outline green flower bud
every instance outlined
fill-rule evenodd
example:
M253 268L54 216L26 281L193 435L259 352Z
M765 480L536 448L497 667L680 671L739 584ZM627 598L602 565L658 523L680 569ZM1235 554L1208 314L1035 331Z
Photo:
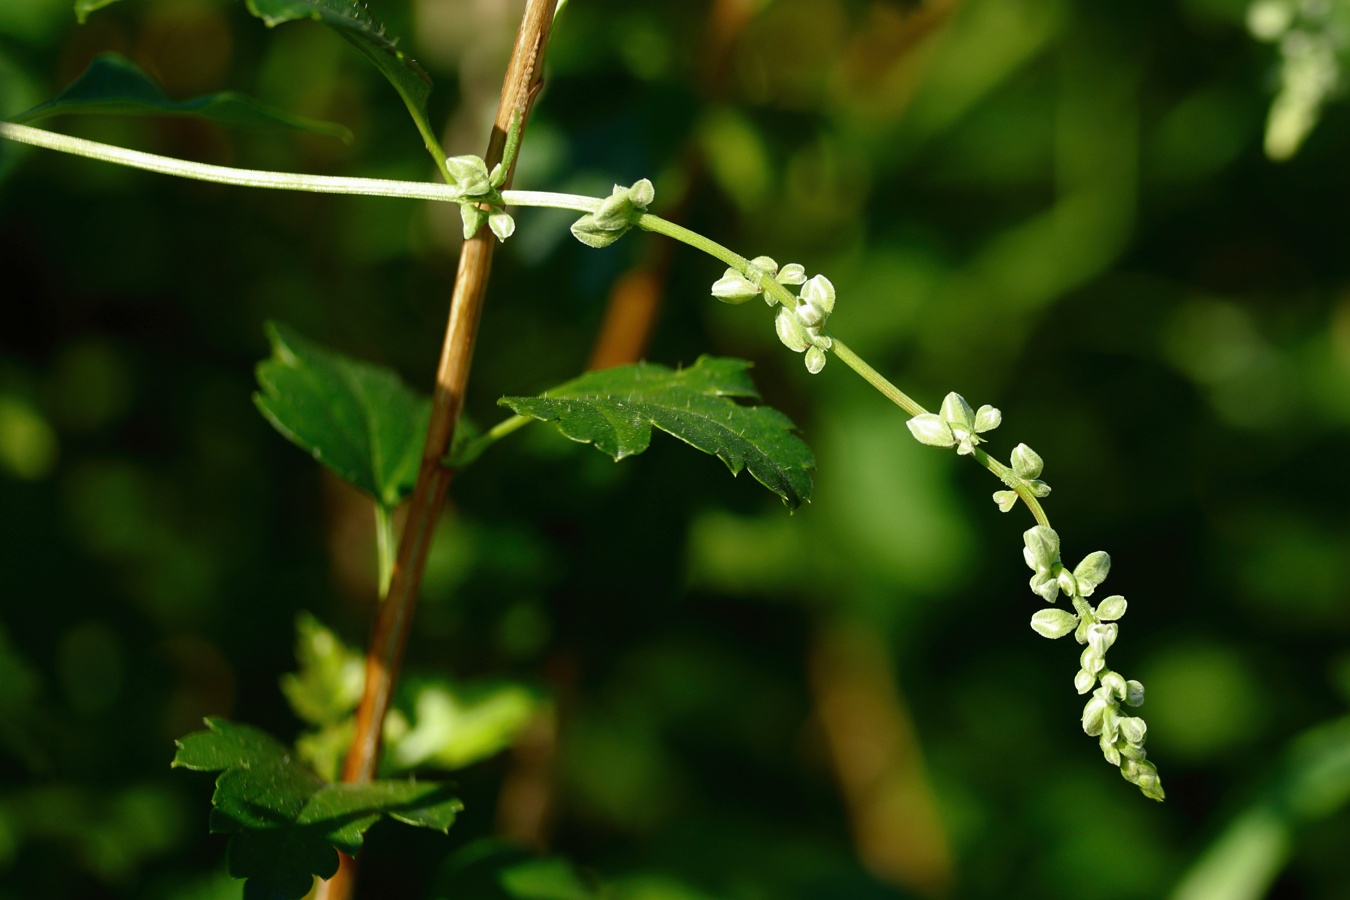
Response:
M1088 630L1088 647L1104 658L1105 654L1114 643L1118 634L1118 626L1114 624L1090 626Z
M1078 617L1065 610L1053 608L1038 611L1031 619L1031 628L1042 636L1051 639L1057 639L1071 633L1078 624Z
M1053 603L1057 602L1059 591L1058 581L1050 571L1042 571L1033 575L1029 582L1032 592L1048 603Z
M1057 533L1047 526L1037 525L1024 532L1024 557L1029 567L1036 570L1048 570L1059 561L1059 539Z
M616 184L611 195L603 200L596 212L581 217L571 227L572 234L583 243L595 248L607 247L619 239L631 228L635 213L643 212L654 199L654 188L649 180L641 179L628 189Z
M1120 735L1132 745L1142 745L1146 738L1147 726L1143 718L1126 716L1119 719Z
M1154 765L1144 760L1128 760L1121 765L1122 777L1139 787L1146 797L1159 801L1166 798Z
M1058 575L1057 582L1059 589L1066 595L1071 597L1078 596L1078 586L1073 574L1066 569L1061 569Z
M1102 733L1099 740L1099 745L1106 760L1113 765L1120 766L1122 762L1121 754L1114 738L1110 737L1106 733Z
M1084 732L1090 736L1097 736L1102 734L1105 715L1109 708L1108 703L1095 695L1085 706L1082 717L1082 725Z
M1085 557L1074 569L1074 575L1079 585L1082 597L1089 597L1098 585L1104 581L1109 573L1111 561L1109 555L1103 551L1096 551Z
M1080 656L1080 665L1082 669L1089 672L1095 676L1105 668L1105 660L1103 655L1093 647L1089 645Z
M941 416L951 424L959 426L969 431L975 429L975 412L961 395L953 391L946 396L942 398Z
M1108 672L1102 676L1101 681L1102 687L1118 700L1123 700L1126 696L1127 687L1125 679L1116 672Z
M1043 468L1043 460L1037 453L1022 442L1016 446L1012 452L1011 457L1012 468L1019 478L1028 480L1038 478Z
M1011 490L1005 490L994 492L993 498L1001 512L1009 512L1015 505L1018 499L1016 492Z
M787 347L795 352L802 352L812 345L812 337L805 326L792 310L785 307L780 309L776 317L775 326L780 341Z
M735 305L743 303L758 295L762 290L734 268L728 268L723 276L713 284L711 291L715 298L729 304Z
M1103 621L1114 621L1120 619L1125 613L1127 609L1127 601L1122 595L1112 595L1103 600L1096 609L1096 616Z
M952 433L950 426L940 416L930 413L926 413L909 419L907 425L911 433L920 443L941 448L950 448L956 444L956 440Z
M489 213L481 209L473 203L460 203L460 209L463 227L463 236L465 240L471 239L489 218Z
M1037 480L1031 480L1026 482L1027 487L1034 497L1041 498L1048 496L1051 492L1051 487L1043 481Z
M982 433L993 430L1001 424L1001 411L987 404L981 406L975 414L974 431Z
M447 168L461 196L472 198L490 194L493 190L488 170L483 159L470 155L447 157Z
M775 276L777 281L785 286L796 285L801 285L805 283L806 279L805 269L801 264L791 263L782 268Z
M800 304L797 312L807 325L814 326L822 324L832 313L835 305L836 295L833 285L824 275L819 274L805 282L799 293Z
M1096 682L1096 675L1086 669L1080 669L1074 680L1074 684L1078 694L1085 694L1092 690L1093 686Z
M805 355L805 363L806 367L811 374L817 374L824 368L826 361L826 354L818 344L813 344L807 351Z

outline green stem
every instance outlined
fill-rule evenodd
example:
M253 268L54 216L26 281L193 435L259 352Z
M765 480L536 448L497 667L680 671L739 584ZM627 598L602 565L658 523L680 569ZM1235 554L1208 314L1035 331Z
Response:
M392 577L396 548L391 511L378 501L375 506L377 563L379 595L382 600L386 597Z
M842 362L851 368L873 387L912 416L927 414L925 409L874 369L838 338L830 334L831 344L830 351Z
M525 416L513 415L477 437L469 441L456 453L451 456L447 464L454 468L460 469L475 461L485 450L497 441L536 420Z
M0 136L32 145L163 174L223 184L274 189L462 202L464 197L449 185L379 179L321 176L231 168L191 162L108 145L25 126L0 122ZM710 255L756 281L773 300L788 305L796 302L789 290L772 278L759 278L747 258L702 235L650 213L643 213L634 219L636 227L675 239ZM871 367L838 338L831 335L831 352L891 401L914 417L928 411ZM589 213L597 211L604 199L569 193L510 190L500 192L503 203L510 206L566 209ZM977 448L974 458L1013 489L1042 526L1050 523L1038 501L1011 471ZM456 460L465 465L492 443L522 426L529 419L517 423L514 416L469 444ZM427 148L437 147L433 139Z

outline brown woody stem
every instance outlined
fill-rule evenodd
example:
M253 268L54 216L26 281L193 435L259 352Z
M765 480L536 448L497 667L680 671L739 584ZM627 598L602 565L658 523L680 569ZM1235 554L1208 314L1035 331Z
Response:
M446 336L438 372L427 439L387 597L378 608L367 655L365 688L356 716L356 732L346 758L342 776L344 783L366 783L373 778L378 762L383 724L398 676L434 530L453 472L444 465L462 408L496 241L491 231L483 227L477 236L466 241L460 256ZM499 107L485 160L489 168L501 160L512 117L519 111L522 131L534 98L542 82L542 62L555 10L555 0L528 0L504 82ZM327 900L346 900L352 890L349 864L328 885Z

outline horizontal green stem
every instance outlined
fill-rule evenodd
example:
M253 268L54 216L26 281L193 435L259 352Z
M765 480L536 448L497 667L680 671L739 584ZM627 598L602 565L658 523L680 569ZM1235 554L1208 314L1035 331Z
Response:
M198 163L108 145L17 124L0 122L0 137L54 150L167 175L217 183L260 188L454 202L464 202L464 196L454 187L426 182L310 175L234 168ZM773 278L759 278L747 258L702 235L650 213L643 213L633 220L636 227L678 240L715 258L757 282L771 299L783 304L795 303L795 297ZM891 401L914 417L928 412L924 408L877 372L840 340L831 334L833 354ZM566 209L589 213L599 209L604 199L567 193L509 190L501 192L502 201L509 206ZM1007 467L977 449L973 457L1015 491L1041 525L1050 524L1038 501ZM458 465L467 464L491 444L533 420L515 415L468 444L457 458Z

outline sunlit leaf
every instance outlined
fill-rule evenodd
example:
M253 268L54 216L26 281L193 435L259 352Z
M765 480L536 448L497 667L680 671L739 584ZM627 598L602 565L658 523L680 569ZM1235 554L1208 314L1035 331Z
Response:
M208 730L191 734L179 741L173 765L199 771L221 771L212 800L211 831L230 834L229 867L232 876L245 879L244 900L298 900L310 890L314 876L330 878L338 868L337 849L352 855L361 848L365 832L383 816L445 833L463 807L447 786L409 781L378 781L362 785L329 784L295 760L292 750L258 729L218 719L207 719Z
M396 506L411 490L415 482L430 413L430 400L413 392L391 370L347 358L310 342L283 326L271 322L267 328L274 355L257 366L257 378L262 391L255 394L255 402L265 417L285 436L344 479L389 508Z
M55 98L15 117L12 121L24 123L62 115L83 114L175 116L196 116L228 126L265 130L292 129L328 135L347 141L352 139L351 132L343 126L298 116L236 92L222 92L180 101L169 98L153 80L129 60L115 53L105 53L95 58L81 75Z
M510 746L543 706L545 701L538 691L519 683L498 681L457 686L441 678L408 682L406 689L410 699L399 704L410 708L409 730L397 734L386 728L387 760L393 767L408 769L428 765L446 769L457 769L493 755Z
M498 402L519 414L555 423L566 437L593 445L617 460L643 452L649 445L652 425L724 461L734 475L745 469L794 509L810 497L814 457L787 417L771 407L739 405L734 398L759 398L747 374L750 364L740 359L702 357L690 368L675 370L646 362L589 373L536 397L505 397Z
M388 36L363 3L352 0L247 0L248 9L270 27L287 22L305 19L318 21L335 30L365 55L390 82L400 95L423 135L428 140L434 132L427 117L426 104L433 82L419 64L397 46L397 40Z
M301 613L297 620L296 652L298 671L281 677L281 689L296 714L311 725L322 725L338 721L351 713L359 702L365 681L364 656L345 645L337 635L308 613Z

